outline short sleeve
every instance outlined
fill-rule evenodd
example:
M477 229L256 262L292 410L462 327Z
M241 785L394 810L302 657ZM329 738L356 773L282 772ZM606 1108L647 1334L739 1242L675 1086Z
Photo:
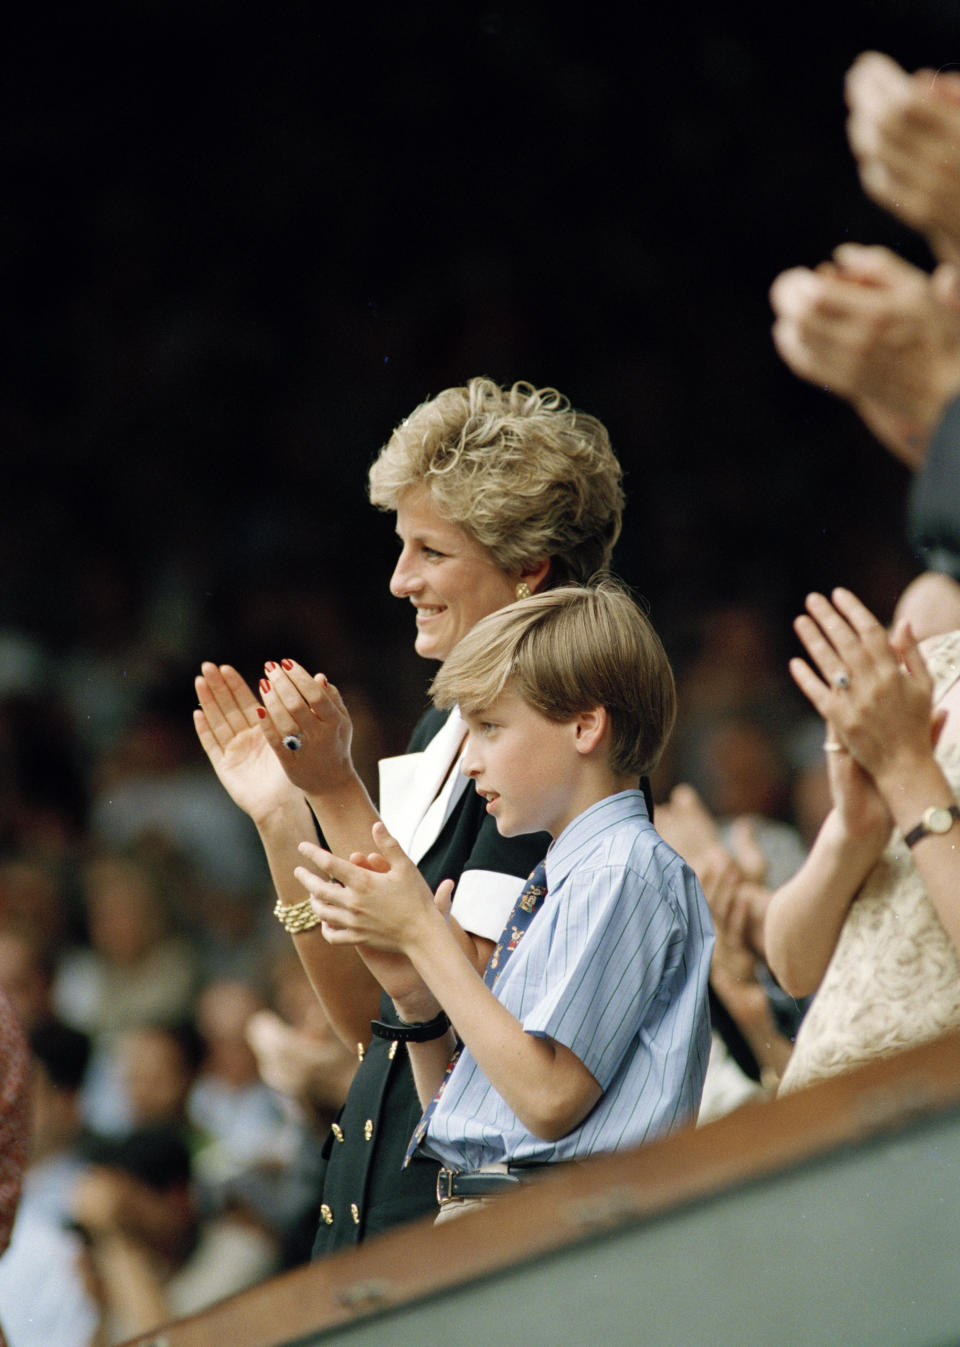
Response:
M663 895L661 873L650 879L638 870L602 868L574 872L565 888L564 899L550 915L552 930L530 950L531 972L545 989L542 998L522 1019L526 1031L552 1038L573 1051L605 1090L642 1025L651 1025L669 1004L674 973L680 970L687 934L682 912ZM677 858L677 878L683 879L684 869Z

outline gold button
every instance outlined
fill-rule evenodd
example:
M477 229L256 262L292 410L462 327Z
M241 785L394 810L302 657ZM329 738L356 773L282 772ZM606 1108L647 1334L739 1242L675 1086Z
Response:
M330 1126L336 1141L342 1143L344 1140L344 1135L341 1127L335 1122Z
M352 1203L350 1208L352 1217L354 1224L359 1225L360 1223L360 1218L359 1209L356 1203Z
M334 1218L333 1213L328 1204L324 1203L321 1207L320 1212L321 1218L325 1224L329 1225L333 1223Z
M364 1124L364 1138L368 1143L372 1138L374 1130L373 1120L369 1119Z
M357 1042L357 1054L358 1060L361 1064L363 1062L365 1053L365 1048L363 1043Z
M388 1050L388 1060L392 1061L395 1057L399 1046L399 1041L395 1040L390 1043Z

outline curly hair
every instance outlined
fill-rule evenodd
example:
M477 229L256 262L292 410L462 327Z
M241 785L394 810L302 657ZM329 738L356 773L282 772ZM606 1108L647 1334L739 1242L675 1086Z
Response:
M614 545L619 535L624 501L620 466L612 450L608 433L600 420L571 408L567 399L553 388L538 389L525 381L501 388L489 378L475 377L463 387L449 388L419 406L398 426L369 470L370 502L383 510L395 510L403 492L414 485L428 485L435 509L486 548L496 565L507 572L529 569L547 557L551 559L550 584L584 583L607 570Z

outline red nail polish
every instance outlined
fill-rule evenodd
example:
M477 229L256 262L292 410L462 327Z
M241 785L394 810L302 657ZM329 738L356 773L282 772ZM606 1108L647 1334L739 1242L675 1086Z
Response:
M260 678L259 685L261 692L265 693L270 690L270 685L269 681L265 678Z
M266 672L273 671L277 666L274 661L268 661L265 665Z
M293 667L292 661L288 659L281 660L281 666L284 670L289 672Z
M266 718L267 712L263 707L259 706L255 709L257 710L258 717L262 719Z

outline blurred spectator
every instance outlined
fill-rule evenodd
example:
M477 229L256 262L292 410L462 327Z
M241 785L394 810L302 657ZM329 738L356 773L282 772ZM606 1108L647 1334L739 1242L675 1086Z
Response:
M678 721L669 758L656 773L653 783L656 799L664 799L679 781L692 785L712 815L722 820L748 814L769 821L790 820L790 771L785 747L798 717L798 702L786 673L786 658L769 617L758 605L741 601L706 610L696 621L692 655L678 660ZM787 840L778 828L764 825L769 862L774 862L778 845L787 851L786 863L797 863L795 838Z
M118 1040L117 1051L122 1083L133 1129L162 1124L179 1130L193 1151L203 1144L202 1135L194 1135L186 1106L204 1056L204 1044L192 1018L170 1025L147 1025L125 1030Z
M191 728L191 677L185 672L154 688L123 733L98 760L91 802L90 829L93 839L108 850L125 851L146 845L159 854L178 853L186 857L204 885L247 897L259 896L267 876L256 833L247 817L228 799L211 776Z
M90 1138L84 1126L80 1097L90 1055L90 1043L86 1035L55 1020L49 1020L35 1026L28 1035L34 1070L30 1152L30 1161L24 1185L24 1204L43 1213L56 1223L63 1223L69 1215L72 1187L86 1165L86 1146Z
M272 983L271 1008L260 1010L247 1023L247 1037L256 1056L260 1074L267 1084L287 1098L295 1102L320 1136L326 1136L345 1099L357 1066L356 1055L347 1051L333 1030L309 982L298 956L287 947L277 954L270 966Z
M823 725L816 717L806 716L800 722L791 736L788 745L788 758L791 770L791 813L799 838L808 850L832 804L823 743Z
M277 1242L249 1213L238 1208L206 1219L198 1211L188 1149L178 1131L161 1126L138 1130L122 1140L104 1144L76 1188L73 1203L73 1217L87 1239L105 1318L105 1341L108 1346L149 1331L167 1320L186 1316L271 1275L280 1266Z
M7 921L0 925L0 986L6 995L25 1032L29 1032L37 1025L54 1017L52 998L55 966L46 943L40 933L43 928L33 922Z
M209 1139L202 1156L204 1178L222 1182L259 1163L278 1164L286 1158L282 1153L283 1116L277 1097L260 1078L256 1058L246 1038L246 1027L250 1017L264 1006L262 995L251 985L240 981L219 981L208 984L199 994L196 1010L197 1026L203 1047L202 1064L188 1098L190 1117Z
M53 954L59 952L66 941L77 936L81 929L78 895L73 892L70 882L70 867L75 855L64 857L64 865L51 866L44 861L24 854L9 852L0 863L0 924L15 923L26 930L31 928Z
M762 826L771 821L748 816L735 819L723 830L691 786L680 784L656 810L658 832L686 859L699 877L714 919L716 938L710 981L713 1036L711 1055L700 1113L701 1122L720 1115L760 1090L776 1088L790 1055L793 1040L806 1006L786 996L774 982L765 963L764 920L770 897L770 872L779 869L788 878L805 858L799 843L796 862L781 852L772 867L764 850Z
M322 1141L310 1118L260 1076L250 1025L260 1016L270 1015L261 994L251 985L235 981L218 981L204 987L197 1004L197 1024L207 1049L202 1068L191 1092L188 1108L192 1123L208 1139L196 1158L197 1177L215 1208L237 1198L252 1209L282 1244L285 1263L299 1262L308 1257L316 1220ZM344 1088L334 1104L338 1109L346 1093Z
M84 867L82 878L90 944L71 948L59 962L54 985L54 1002L58 1013L66 1022L90 1034L93 1044L93 1059L84 1097L88 1123L97 1132L118 1133L130 1126L130 1117L116 1057L117 1036L124 1030L138 1026L178 1023L191 1015L198 959L190 942L171 927L167 900L149 868L134 858L101 853Z
M55 982L56 1006L66 1021L94 1035L116 1032L134 1025L175 1022L189 1013L196 977L196 956L190 944L170 928L168 903L147 867L131 857L103 853L85 866L82 876L90 947L73 948L60 963Z
M767 819L783 818L789 807L789 779L786 761L775 738L759 723L742 715L728 714L700 723L699 745L695 761L691 762L688 778L705 800L711 812L723 819L752 814Z
M785 688L789 687L784 674L777 633L767 615L755 604L747 602L729 602L706 610L696 619L694 652L683 663L678 679L678 696L687 714L711 714L736 710L773 708L779 710Z

